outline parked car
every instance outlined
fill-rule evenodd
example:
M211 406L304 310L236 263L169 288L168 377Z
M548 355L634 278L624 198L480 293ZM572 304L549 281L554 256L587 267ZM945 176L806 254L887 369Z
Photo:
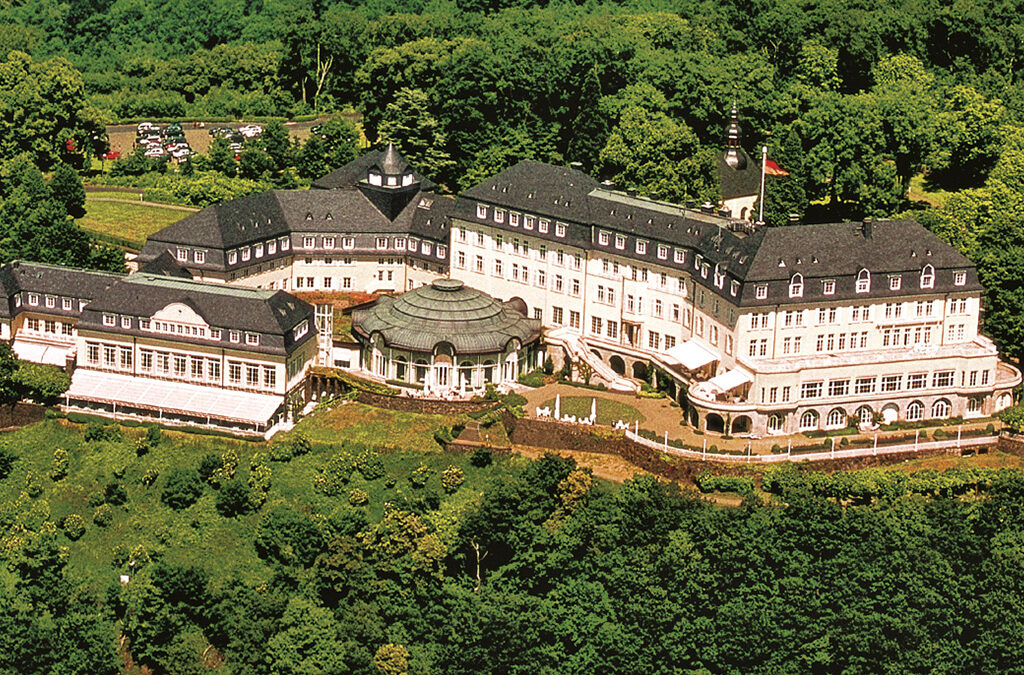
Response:
M219 136L227 137L235 133L234 129L229 127L221 126L209 130L209 134L214 137Z
M262 133L263 129L261 126L252 124L250 125L246 125L240 128L239 131L244 137L249 138L253 138L257 136Z
M151 129L153 129L156 125L151 122L145 121L138 124L137 129L137 136L148 135Z
M165 127L162 134L166 137L175 137L179 136L183 138L184 136L183 129L180 123L172 123Z
M99 157L103 160L115 160L120 159L121 155L120 151L111 150L103 154Z
M144 154L146 157L158 159L164 157L167 153L162 147L158 145L154 145L147 149Z

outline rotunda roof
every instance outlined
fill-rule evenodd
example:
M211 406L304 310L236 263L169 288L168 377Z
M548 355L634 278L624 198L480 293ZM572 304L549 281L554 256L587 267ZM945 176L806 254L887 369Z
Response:
M453 346L457 354L501 353L510 339L517 338L523 345L533 341L540 335L540 320L528 318L511 303L503 303L484 293L466 286L460 280L438 279L432 283L395 297L383 297L370 307L352 312L353 331L365 338L376 332L380 333L387 345L419 352L431 352L438 343L447 342Z

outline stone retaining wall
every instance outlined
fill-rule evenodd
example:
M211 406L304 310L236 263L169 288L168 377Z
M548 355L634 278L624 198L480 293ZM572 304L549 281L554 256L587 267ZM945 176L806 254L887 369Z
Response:
M392 410L425 414L456 415L483 411L492 409L500 405L495 401L450 401L427 399L399 396L387 396L364 391L360 391L356 399L359 403Z

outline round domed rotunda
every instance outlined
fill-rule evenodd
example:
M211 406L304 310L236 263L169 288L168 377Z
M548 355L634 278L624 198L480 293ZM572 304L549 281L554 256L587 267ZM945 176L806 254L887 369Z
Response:
M394 297L382 297L369 307L352 311L353 332L362 345L364 367L374 374L400 385L422 387L426 392L480 391L488 384L513 383L522 372L534 367L541 328L540 320L527 318L520 301L503 302L452 279L439 279L429 284Z

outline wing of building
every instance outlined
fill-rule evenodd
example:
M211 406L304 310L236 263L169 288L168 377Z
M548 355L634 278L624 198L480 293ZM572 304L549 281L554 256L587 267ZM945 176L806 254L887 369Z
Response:
M574 359L594 360L594 370L613 386L651 377L651 369L687 394L691 423L709 431L756 435L845 427L851 417L869 426L877 420L979 417L1009 406L1021 373L1000 360L994 343L978 332L981 288L972 263L912 220L754 228L750 223L608 189L577 170L524 161L462 194L452 215L452 276L501 299L519 299L548 329L547 342Z

